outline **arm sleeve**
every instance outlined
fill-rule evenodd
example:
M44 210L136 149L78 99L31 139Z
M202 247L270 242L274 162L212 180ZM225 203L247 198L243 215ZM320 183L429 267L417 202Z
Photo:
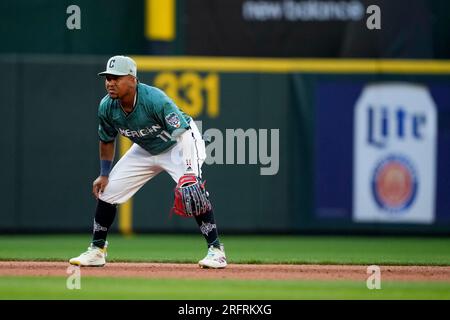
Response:
M118 132L117 131L110 123L105 115L100 111L98 115L99 119L99 123L98 130L99 139L104 142L110 142L114 141L116 137Z

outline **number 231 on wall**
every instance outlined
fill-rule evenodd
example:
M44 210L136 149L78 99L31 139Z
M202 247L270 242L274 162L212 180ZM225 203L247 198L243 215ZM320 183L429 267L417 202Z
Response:
M162 90L186 113L195 118L205 112L208 117L215 118L219 116L219 76L215 73L209 73L203 76L195 72L184 72L179 74L172 72L163 72L156 74L154 80L154 85Z

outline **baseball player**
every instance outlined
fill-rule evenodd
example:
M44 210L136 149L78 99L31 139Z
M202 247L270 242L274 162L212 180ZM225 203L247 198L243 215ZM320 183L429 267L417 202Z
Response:
M97 200L93 229L93 239L87 251L76 257L69 260L70 264L81 266L104 266L106 262L107 233L115 218L117 205L125 202L131 197L148 181L163 171L167 171L176 183L173 211L177 214L194 218L207 242L208 250L206 257L198 262L201 268L223 268L228 266L223 246L220 242L211 204L205 187L201 180L201 167L206 157L204 141L193 119L181 111L167 95L160 89L138 82L136 64L131 58L124 56L113 56L108 60L105 71L98 74L105 77L106 96L101 100L98 111L99 121L98 133L99 137L100 175L93 183L93 193ZM131 139L133 144L127 153L112 167L117 133Z

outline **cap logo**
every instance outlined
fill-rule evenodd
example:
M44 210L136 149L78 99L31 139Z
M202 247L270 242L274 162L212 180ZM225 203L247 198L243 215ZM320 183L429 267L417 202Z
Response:
M137 70L136 64L131 58L124 56L114 56L110 57L106 64L106 70L97 74L100 76L110 74L119 76L132 75L136 78Z

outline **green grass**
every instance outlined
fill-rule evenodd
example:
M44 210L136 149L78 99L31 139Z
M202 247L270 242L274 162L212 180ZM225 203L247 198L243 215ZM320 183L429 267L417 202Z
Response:
M340 299L362 299L366 300L379 299L393 299L397 300L408 299L450 299L450 283L392 282L383 281L381 290L370 290L366 288L365 282L345 281L285 281L255 280L249 281L227 280L177 280L122 278L102 278L82 277L79 290L69 290L66 286L66 278L62 277L0 277L0 299L59 299L111 299L132 300L147 299L170 300L232 300L237 299L254 300L276 300L280 299L291 300L309 299L313 300Z
M0 299L125 299L196 300L215 299L219 300L246 299L265 300L290 299L294 300L307 299L361 299L365 300L378 299L450 299L450 282L399 282L383 281L381 290L367 290L365 281L324 281L226 280L222 279L212 280L119 278L81 277L81 290L67 290L65 277L49 277L1 276L0 281ZM316 264L441 265L450 265L450 238L371 237L268 236L224 236L220 239L225 243L228 258L231 263L281 263ZM187 262L195 263L205 255L206 247L203 238L199 235L137 235L130 238L112 234L109 238L109 261ZM65 261L83 251L89 245L90 235L2 235L0 239L0 260L42 260Z
M225 236L220 237L226 248L228 260L232 263L280 263L303 264L348 264L411 265L450 265L450 238L372 237L350 237L282 236ZM119 235L111 235L108 239L110 243L108 252L109 261L176 262L196 263L206 253L206 247L202 235L138 235L130 237L123 237ZM0 260L43 260L64 261L84 251L89 244L90 235L8 235L2 235L0 239Z

